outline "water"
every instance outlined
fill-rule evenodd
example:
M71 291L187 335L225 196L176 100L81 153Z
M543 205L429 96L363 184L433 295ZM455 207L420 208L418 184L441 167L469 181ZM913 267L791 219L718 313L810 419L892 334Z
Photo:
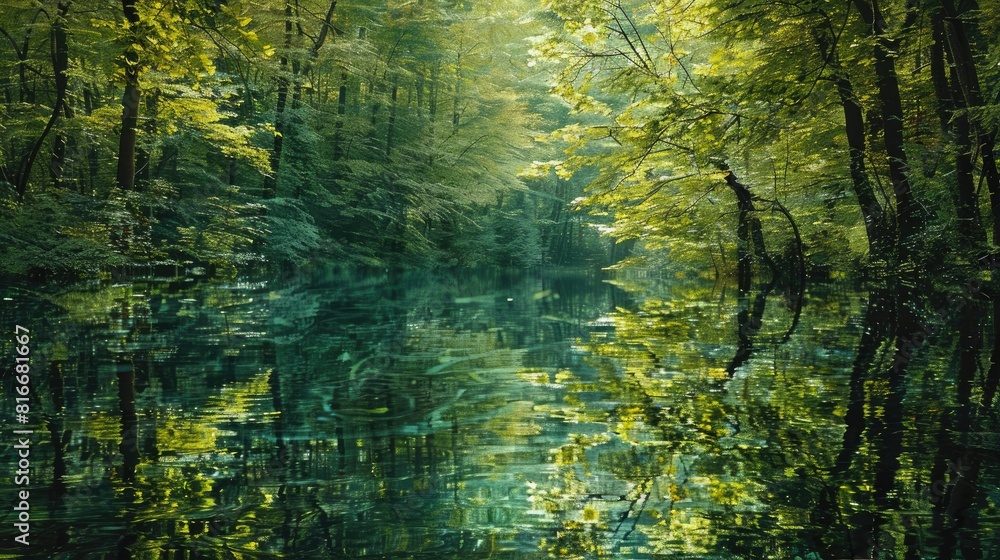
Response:
M307 279L216 284L189 280L98 283L47 293L8 289L1 317L5 330L19 324L31 330L32 393L28 425L15 423L14 376L6 375L0 417L8 446L3 455L3 549L36 558L908 558L999 558L998 524L1000 432L996 406L991 313L977 302L922 317L928 328L900 362L886 293L839 284L810 286L803 296L773 288L741 298L731 287L634 271L611 279L599 273L551 271L539 273L466 272L393 275L319 274ZM30 484L16 485L15 429L32 428ZM17 491L30 490L30 545L14 543ZM5 338L4 372L13 370L14 346Z

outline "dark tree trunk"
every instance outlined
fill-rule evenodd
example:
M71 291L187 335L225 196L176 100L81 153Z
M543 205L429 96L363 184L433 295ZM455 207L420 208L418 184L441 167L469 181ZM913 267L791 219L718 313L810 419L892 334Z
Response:
M936 44L941 42L940 48L935 46L934 51L940 50L945 59L937 62L932 60L932 74L939 107L943 108L941 118L947 118L948 122L943 125L943 130L955 140L955 174L956 186L954 197L959 232L966 246L975 247L980 246L985 240L983 235L979 213L978 198L975 185L973 146L975 142L969 115L965 110L954 111L956 109L968 109L968 99L963 90L963 80L954 55L955 51L954 41L948 41L943 10L937 9L932 12L932 29ZM950 81L946 76L943 84L936 83L942 78L934 75L938 70L934 67L946 65L950 68ZM940 86L944 86L944 91L936 91Z
M975 2L962 2L956 7L952 0L941 0L941 4L947 18L944 18L946 43L953 60L954 101L957 108L967 110L962 112L968 123L968 131L963 135L964 130L956 130L959 139L959 150L969 152L968 162L962 162L959 172L964 173L966 167L970 168L974 165L972 154L974 144L982 156L982 170L989 190L992 221L993 243L1000 239L1000 176L994 156L995 144L995 131L980 122L972 122L967 119L968 109L976 109L984 106L970 35L977 26Z
M946 48L946 36L942 10L938 8L931 13L932 41L930 49L930 63L931 78L935 93L937 110L941 131L945 133L950 133L951 127L950 122L952 113L954 109L954 104L949 87L947 71Z
M7 166L0 163L0 175L8 182L13 185L19 201L23 201L26 194L31 173L35 160L41 151L45 140L63 109L66 102L66 84L68 79L64 68L60 73L60 68L68 65L67 59L61 58L68 53L53 47L52 52L52 61L55 72L56 90L56 97L51 114L42 131L28 150L18 158L17 167L12 170ZM58 3L58 11L53 24L53 34L57 34L60 25L65 33L65 19L70 6L69 0ZM22 73L26 60L29 34L26 33L23 45L18 54ZM34 103L34 97L33 92L26 97L28 103ZM27 84L22 78L22 96L25 95ZM10 36L5 31L4 34L13 45L16 45Z
M58 7L58 16L53 20L52 27L53 48L52 52L57 101L53 111L62 111L66 119L71 119L73 115L71 105L67 102L69 55L67 36L67 23L66 18L69 8L69 2L61 2ZM66 156L69 140L64 132L58 132L55 138L50 166L50 171L55 188L63 188Z
M293 60L291 64L292 68L292 77L291 82L292 86L292 101L291 106L293 111L297 109L301 106L302 94L303 93L302 66L299 61Z
M275 136L270 160L272 173L264 179L264 198L272 198L276 196L284 145L284 136L295 137L294 129L298 124L294 118L289 119L287 110L289 89L291 92L291 106L294 111L301 106L303 95L303 77L312 71L312 64L318 57L319 51L326 41L332 27L332 18L337 5L337 0L332 0L318 35L311 43L308 57L303 64L298 60L290 60L289 54L293 45L293 27L299 37L305 36L298 13L298 2L285 1L285 25L284 50L280 59L281 74L278 80L278 85L274 124ZM301 191L301 185L295 185L295 195L297 199ZM291 78L286 74L291 65Z
M972 128L967 112L962 111L954 116L955 155L956 185L955 199L959 233L967 247L979 247L984 241L980 220L978 198L976 193L973 146L974 142ZM952 72L953 81L958 77Z
M979 151L982 157L983 169L990 196L992 241L994 245L1000 243L1000 174L994 154L996 133L990 132L979 137Z
M293 7L291 2L286 0L284 13L285 21L284 49L279 60L279 72L274 121L274 136L273 147L270 157L271 174L265 176L263 198L268 199L275 198L277 191L277 182L280 170L285 128L285 112L290 84L287 74L289 65L289 52L292 46L293 16Z
M917 235L923 227L921 209L914 196L909 178L910 169L904 143L904 117L895 65L895 54L898 50L898 44L887 35L887 25L876 0L853 0L863 20L871 29L872 35L876 40L874 49L875 71L880 100L884 143L889 162L890 177L897 204L898 222L901 260L908 260L917 243Z
M309 51L309 56L305 63L301 69L301 75L308 75L312 70L313 65L318 58L320 49L323 47L333 28L332 21L337 5L337 0L332 0L326 14L318 34L311 44ZM302 85L301 80L296 80L297 99L301 99L301 93ZM304 34L300 26L298 30L300 36ZM296 75L299 75L297 70Z
M141 93L138 81L139 73L139 57L138 52L134 45L130 45L124 55L125 89L122 102L122 122L118 150L117 183L120 188L127 191L134 190L135 182L135 155L137 135L138 112ZM136 29L141 21L136 5L136 0L122 0L123 11L132 28Z
M870 255L874 258L889 258L895 241L892 222L876 196L865 164L865 125L863 112L850 79L842 69L833 39L828 32L817 30L816 36L821 54L832 71L845 117L845 128L849 149L850 171L855 192L865 225L868 238Z
M60 132L56 136L54 140L49 168L54 187L57 189L66 188L66 183L65 178L67 154L70 148L71 138Z
M99 158L97 150L92 143L88 143L87 152L87 173L88 171L87 183L90 194L96 193L97 187L99 164ZM94 107L92 90L88 87L84 89L84 108L85 112L88 116L92 115ZM81 193L85 195L82 185L81 186Z
M7 40L10 44L17 58L18 76L18 102L24 104L34 104L34 91L28 87L27 70L27 60L29 49L31 35L34 25L30 25L25 28L24 36L20 45L6 29L0 27L0 32ZM44 10L37 10L31 24L33 24L37 21L38 16L42 14ZM8 95L8 103L11 99Z
M742 295L750 291L752 280L752 265L754 257L762 264L766 265L774 276L778 275L777 267L767 253L760 221L755 215L756 209L753 202L753 197L748 188L740 182L724 162L716 162L717 168L727 172L726 183L736 196L739 214L737 231L738 237L738 248L737 273L738 287Z
M895 237L891 220L876 196L865 164L865 142L863 114L850 81L844 76L839 76L836 81L845 117L845 125L849 146L850 171L855 192L864 220L869 241L869 252L876 258L889 258L895 241Z

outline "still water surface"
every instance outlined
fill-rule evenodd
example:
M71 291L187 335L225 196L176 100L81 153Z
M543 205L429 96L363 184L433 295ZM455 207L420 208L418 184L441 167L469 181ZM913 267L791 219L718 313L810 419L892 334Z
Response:
M802 558L1000 558L997 381L991 315L977 303L955 308L955 316L931 316L938 326L914 346L900 368L885 293L836 284L810 286L802 297L776 289L742 297L723 285L636 272L616 275L567 271L508 273L494 271L389 275L319 274L307 279L216 284L191 280L96 283L48 294L7 288L1 317L4 330L18 323L32 330L31 484L13 486L17 458L9 444L0 460L4 472L2 550L36 558ZM13 544L16 490L31 489L30 546ZM5 373L0 419L5 440L14 442L13 378ZM12 370L13 345L6 337L3 372Z

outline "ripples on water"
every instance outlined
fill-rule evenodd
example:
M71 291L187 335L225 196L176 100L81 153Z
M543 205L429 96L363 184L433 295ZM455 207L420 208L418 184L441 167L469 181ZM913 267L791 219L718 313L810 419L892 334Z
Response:
M33 330L34 374L31 555L43 557L198 558L653 558L1000 558L996 530L998 433L996 385L990 312L973 304L946 318L927 343L917 344L898 376L891 373L895 344L881 295L837 285L812 286L802 298L775 290L740 299L732 288L632 273L609 282L596 275L562 271L527 275L494 272L389 276L321 275L309 280L218 285L185 281L95 284L50 295L10 290L2 312L3 325L24 324ZM13 398L0 402L4 434L13 431ZM9 448L0 460L11 473L16 459ZM12 351L9 339L2 355L8 372ZM7 520L5 549L14 535ZM9 479L5 501L16 497Z

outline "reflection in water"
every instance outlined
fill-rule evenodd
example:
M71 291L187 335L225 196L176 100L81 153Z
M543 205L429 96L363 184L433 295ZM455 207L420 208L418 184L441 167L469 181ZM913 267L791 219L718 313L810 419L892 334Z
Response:
M995 399L1000 376L1000 345L993 333L997 308L969 298L938 314L917 311L928 306L881 287L865 291L838 285L812 286L802 294L767 288L750 293L698 281L661 278L632 271L610 283L583 274L327 275L305 280L224 286L182 281L97 285L51 295L17 294L1 314L5 324L35 322L36 444L32 451L32 553L45 556L144 558L326 557L331 558L597 558L990 558L1000 555L996 534L1000 437ZM2 403L4 423L13 416L9 399Z

